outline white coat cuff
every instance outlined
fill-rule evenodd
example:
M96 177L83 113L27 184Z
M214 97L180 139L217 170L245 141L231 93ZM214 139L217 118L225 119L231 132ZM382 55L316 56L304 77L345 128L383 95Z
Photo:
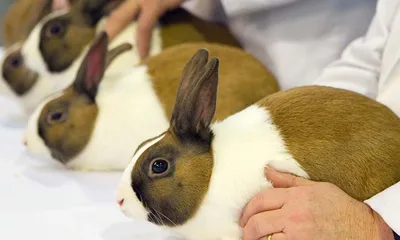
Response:
M370 207L380 215L393 231L400 235L400 195L400 182L399 182L373 197L365 201Z

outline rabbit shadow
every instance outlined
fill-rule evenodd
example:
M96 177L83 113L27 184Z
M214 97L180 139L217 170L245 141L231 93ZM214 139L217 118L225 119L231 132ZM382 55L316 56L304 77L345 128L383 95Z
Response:
M107 240L112 240L116 239L123 240L130 240L134 239L147 240L185 240L179 237L156 226L150 223L144 222L138 223L136 224L140 224L141 234L135 233L134 226L135 222L124 222L122 223L116 223L111 225L106 229L104 231L102 235L102 239ZM145 227L147 231L142 231Z
M114 203L114 198L118 183L122 175L122 172L91 172L75 171L67 168L59 162L49 159L35 157L26 152L21 157L19 165L26 166L22 169L21 174L28 179L48 188L49 190L61 187L64 185L72 185L86 195L87 198L93 201L108 202Z
M7 128L17 128L21 129L24 128L28 121L28 117L21 107L15 103L15 102L8 98L0 95L0 106L3 106L1 111L0 112L0 125Z

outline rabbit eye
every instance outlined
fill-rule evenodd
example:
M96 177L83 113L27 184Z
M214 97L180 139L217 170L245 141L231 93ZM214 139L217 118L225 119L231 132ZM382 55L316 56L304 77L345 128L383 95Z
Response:
M53 24L49 25L47 32L47 36L50 37L54 36L58 36L62 35L64 31L64 27L62 23L60 22L54 22Z
M47 123L49 124L53 124L60 123L66 120L66 114L60 111L56 111L54 112L50 112L47 117Z
M169 166L169 164L166 160L162 159L160 159L153 161L153 163L151 165L151 170L153 174L157 174L158 175L164 173L168 170Z
M11 67L16 68L20 67L22 63L22 60L20 56L16 56L12 58L11 58L9 62L11 66Z

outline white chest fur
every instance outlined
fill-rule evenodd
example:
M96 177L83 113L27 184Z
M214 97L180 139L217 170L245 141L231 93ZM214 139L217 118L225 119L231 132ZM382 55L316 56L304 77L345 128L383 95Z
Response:
M184 225L174 230L191 240L237 240L241 239L241 230L238 224L242 210L249 200L257 193L264 189L272 186L270 182L265 178L264 169L268 166L304 177L308 177L307 173L303 170L286 149L284 142L270 117L270 113L263 108L253 105L221 122L214 124L212 129L215 135L213 142L214 167L210 183L210 187L200 208L194 218Z

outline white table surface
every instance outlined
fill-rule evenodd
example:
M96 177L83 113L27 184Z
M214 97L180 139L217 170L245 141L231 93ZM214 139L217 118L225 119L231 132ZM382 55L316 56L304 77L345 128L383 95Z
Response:
M151 224L142 222L136 222L124 216L119 210L115 201L115 189L122 173L100 173L76 172L68 170L52 161L46 161L29 157L22 144L22 136L24 124L23 119L18 115L19 111L16 105L10 100L0 95L0 239L9 240L24 240L28 239L55 240L165 240L179 239Z

